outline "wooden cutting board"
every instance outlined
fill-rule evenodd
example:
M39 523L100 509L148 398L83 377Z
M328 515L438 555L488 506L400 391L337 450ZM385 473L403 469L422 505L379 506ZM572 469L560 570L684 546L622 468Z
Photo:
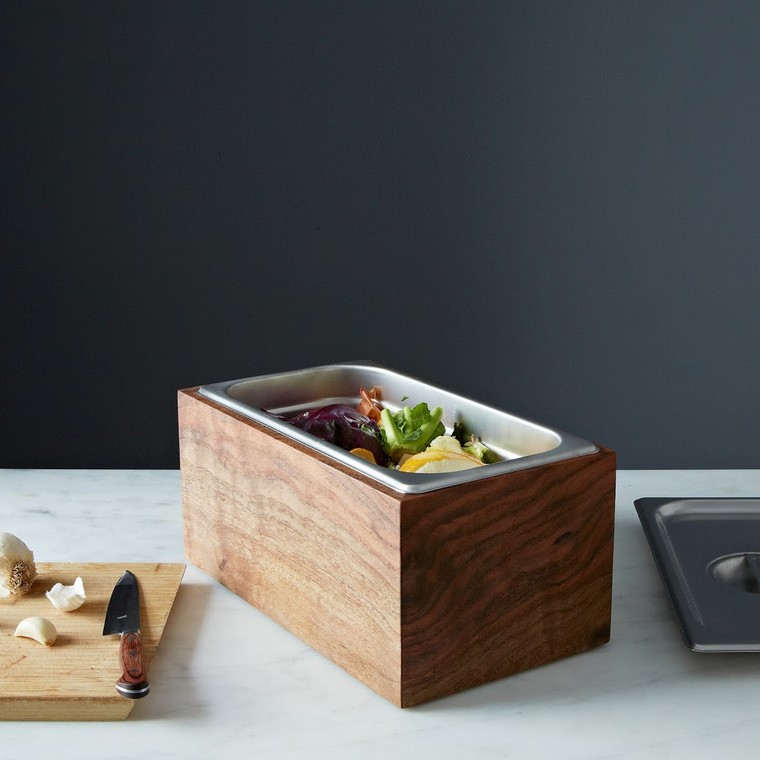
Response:
M38 577L29 594L18 598L15 603L0 603L0 720L123 720L129 715L136 701L120 696L114 687L121 673L119 658L119 635L102 636L103 624L109 600L114 586L124 571L129 569L136 575L140 589L141 625L145 662L150 681L150 667L186 567L182 564L133 563L127 564L81 563L37 563ZM65 612L55 609L44 595L57 581L70 586L78 575L82 577L87 599L77 611ZM46 647L33 640L13 636L19 621L30 616L47 617L56 627L59 636L53 646Z

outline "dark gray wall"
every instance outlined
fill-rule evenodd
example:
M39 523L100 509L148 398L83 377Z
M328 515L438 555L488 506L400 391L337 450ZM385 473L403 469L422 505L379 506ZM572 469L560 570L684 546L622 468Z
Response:
M759 418L758 295L760 283L760 4L753 2L281 2L1 3L0 10L2 177L0 308L0 367L4 401L0 429L0 467L174 467L177 463L175 392L180 387L347 359L370 358L511 411L615 447L622 468L757 467Z

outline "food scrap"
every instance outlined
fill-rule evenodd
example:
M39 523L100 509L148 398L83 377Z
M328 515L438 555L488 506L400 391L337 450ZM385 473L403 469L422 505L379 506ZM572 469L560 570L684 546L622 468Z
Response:
M70 612L80 608L85 601L86 597L83 582L81 577L77 577L73 585L64 585L61 583L55 583L51 589L46 592L46 596L53 606L65 612Z
M0 534L0 597L14 602L16 597L28 593L37 576L37 571L32 552L24 542L13 534L5 532Z
M356 407L346 404L330 404L306 411L286 421L369 462L403 472L431 473L456 471L481 466L493 460L492 452L476 436L467 434L459 421L448 436L443 420L444 409L438 406L431 409L425 402L404 406L393 413L383 405L379 388L359 389L359 401Z
M54 624L49 620L45 618L37 616L24 618L18 625L13 636L19 637L23 637L32 639L47 647L51 646L55 643L57 636L57 631Z
M372 453L376 463L382 464L385 460L380 431L376 423L353 407L345 404L331 404L310 410L288 420L289 423L326 441L349 451L355 448L362 448Z
M376 386L368 391L364 388L360 388L359 397L360 395L360 402L357 409L360 413L365 415L376 423L380 423L382 407L379 401L379 390Z
M398 467L401 472L435 473L457 471L483 466L485 463L475 455L466 452L457 439L452 436L443 435L435 438L425 450L403 459Z

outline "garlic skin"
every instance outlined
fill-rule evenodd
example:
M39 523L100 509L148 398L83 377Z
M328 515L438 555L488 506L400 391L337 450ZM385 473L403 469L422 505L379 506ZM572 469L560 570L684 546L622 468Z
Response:
M52 646L56 640L57 636L57 631L53 623L48 619L41 617L29 617L22 620L18 625L13 636L19 637L23 637L32 639L48 647Z
M76 610L85 602L86 598L83 582L81 577L77 577L73 585L65 586L60 583L56 583L50 590L46 592L46 596L54 607L65 612L70 612Z
M29 591L37 575L37 571L32 552L22 540L12 534L3 532L0 536L0 597L8 597L12 595L23 595Z

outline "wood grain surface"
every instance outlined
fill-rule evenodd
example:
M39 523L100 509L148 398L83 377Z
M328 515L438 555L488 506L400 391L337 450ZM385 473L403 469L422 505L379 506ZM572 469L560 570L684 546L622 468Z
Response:
M434 492L405 500L401 512L402 705L414 705L596 647L607 642L610 636L615 483L615 455L602 448L599 452L449 489L443 499Z
M138 579L141 599L141 629L146 667L150 667L185 570L185 564L133 563L129 565L104 563L37 563L39 575L30 593L13 603L0 603L0 718L4 720L123 720L129 715L136 701L118 695L114 685L122 673L119 656L120 640L118 635L102 636L105 613L114 586L125 569L132 570ZM87 598L80 609L68 613L55 609L44 595L57 581L69 586L78 575L82 577ZM17 623L30 615L46 617L56 625L58 636L54 646L46 647L33 640L13 636Z
M178 392L185 550L191 561L387 699L401 707L412 706L603 644L610 634L615 478L615 453L603 448L592 454L422 494L404 494L388 488L197 394L197 388Z
M183 512L186 557L200 568L395 704L400 699L399 518L397 498L297 444L216 406L197 394L179 392L179 406Z

